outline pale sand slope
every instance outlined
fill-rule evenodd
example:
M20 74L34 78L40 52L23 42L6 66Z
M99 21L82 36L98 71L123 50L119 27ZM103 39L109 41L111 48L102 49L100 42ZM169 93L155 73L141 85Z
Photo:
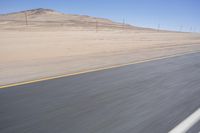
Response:
M85 70L120 64L163 56L191 51L196 51L200 50L200 37L198 34L176 33L142 33L113 31L103 31L96 33L93 31L63 31L55 32L51 31L41 32L4 31L0 31L0 85L2 85L44 77L75 72Z
M48 26L49 22L46 22L41 25L37 23L37 25L30 25L26 26L23 24L18 24L13 22L9 22L3 21L0 25L0 85L4 85L18 82L25 81L62 74L66 74L98 68L106 67L118 64L123 64L148 59L170 55L191 52L200 51L200 35L192 33L180 33L160 31L160 32L154 30L127 26L120 29L116 28L119 24L103 19L102 23L111 23L115 25L115 27L111 26L106 26L98 27L98 30L105 30L96 32L94 26L95 25L83 24L84 23L77 24L80 20L73 20L74 26L67 25L63 26L56 25ZM15 16L22 14L13 14L3 17L19 18ZM86 17L87 21L93 21L94 18ZM51 15L47 15L45 11L46 20ZM31 16L35 19L39 17L37 16ZM78 31L70 31L74 28ZM39 18L43 18L40 13ZM85 17L81 16L81 20L85 18ZM91 29L94 31L85 31ZM70 18L68 15L65 19ZM56 14L57 20L59 18ZM64 19L62 15L61 19Z

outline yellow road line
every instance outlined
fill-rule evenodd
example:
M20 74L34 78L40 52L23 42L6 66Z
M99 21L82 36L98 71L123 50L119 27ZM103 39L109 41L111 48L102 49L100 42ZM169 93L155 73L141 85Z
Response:
M11 84L0 86L0 89L3 89L11 87L23 85L28 84L44 81L56 79L70 76L78 75L86 73L95 72L109 69L122 67L125 66L137 64L153 61L164 59L176 57L186 55L195 53L199 53L200 51L195 51L197 52L189 52L180 54L176 54L167 56L154 58L152 59L148 59L141 61L133 62L119 65L115 65L113 66L100 68L84 71L74 73L70 74L66 74L57 76L55 76L44 78L33 80L21 82Z

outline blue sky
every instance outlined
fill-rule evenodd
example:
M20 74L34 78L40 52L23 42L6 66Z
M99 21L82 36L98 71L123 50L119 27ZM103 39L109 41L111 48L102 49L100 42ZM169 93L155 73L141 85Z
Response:
M61 12L73 14L78 14L87 15L111 19L115 21L122 22L124 18L127 23L138 26L157 28L159 24L162 29L177 30L197 32L200 32L200 0L0 0L0 14L19 11L28 9L39 8L39 7L44 8L48 8L56 10Z

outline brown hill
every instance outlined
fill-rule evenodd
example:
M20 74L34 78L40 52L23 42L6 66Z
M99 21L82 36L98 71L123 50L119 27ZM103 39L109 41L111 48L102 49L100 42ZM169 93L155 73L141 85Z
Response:
M1 14L0 17L0 28L6 29L19 28L26 27L28 26L34 28L61 28L66 29L73 28L77 29L77 28L98 29L126 29L144 30L146 28L141 28L122 23L114 22L108 19L92 17L84 15L65 14L49 9L37 8L39 9L34 9L23 11L13 13L5 14Z

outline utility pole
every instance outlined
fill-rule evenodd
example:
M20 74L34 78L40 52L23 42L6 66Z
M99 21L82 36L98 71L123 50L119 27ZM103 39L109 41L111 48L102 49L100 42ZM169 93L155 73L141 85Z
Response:
M182 32L183 25L182 27L181 25L179 31Z
M25 20L27 26L28 24L27 12L25 10Z
M96 34L98 31L98 22L96 18Z
M125 30L125 19L123 17L123 30Z
M160 29L160 24L158 24L157 29L158 33Z
M190 28L190 32L192 32L193 28L191 26Z
M194 34L196 32L196 28L194 26L193 30Z

